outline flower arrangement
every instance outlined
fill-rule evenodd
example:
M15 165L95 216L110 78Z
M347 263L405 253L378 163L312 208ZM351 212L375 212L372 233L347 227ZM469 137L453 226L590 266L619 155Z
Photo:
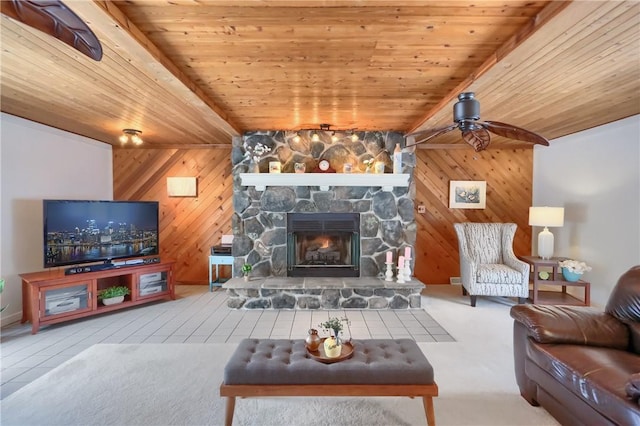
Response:
M566 269L570 272L578 274L582 274L591 270L592 268L585 263L580 261L567 259L559 262L558 265L561 267Z
M257 163L264 155L271 151L271 147L259 142L252 146L248 145L245 141L244 147L245 151L245 155L251 159L252 161Z
M130 291L128 287L124 286L113 286L100 291L97 298L101 300L116 297L129 295Z
M343 329L343 321L349 326L349 321L346 317L341 319L336 317L330 317L328 320L319 324L319 327L323 328L326 331L332 331L336 341L335 345L331 346L332 347L341 345L341 339L340 334Z

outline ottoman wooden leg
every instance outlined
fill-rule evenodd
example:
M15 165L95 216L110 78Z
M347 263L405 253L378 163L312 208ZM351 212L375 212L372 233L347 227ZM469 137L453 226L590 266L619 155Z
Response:
M235 404L235 397L227 397L226 405L225 418L225 426L231 426L232 424L234 412Z
M427 422L428 426L434 426L436 425L435 420L434 408L433 404L433 400L431 396L426 396L424 397L423 398L423 403L427 420Z

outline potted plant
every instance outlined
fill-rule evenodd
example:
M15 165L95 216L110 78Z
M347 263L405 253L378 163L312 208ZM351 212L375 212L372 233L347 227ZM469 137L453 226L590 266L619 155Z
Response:
M98 295L98 299L102 301L105 306L122 303L125 296L130 294L129 288L125 286L112 286L100 291Z
M570 259L565 260L561 261L557 264L562 268L562 273L565 280L572 282L578 281L583 273L593 269L584 262Z
M244 281L249 281L249 277L250 273L252 270L252 265L248 263L244 263L242 267L242 271L244 279Z
M324 344L325 355L329 358L336 358L341 355L342 341L340 334L343 329L343 322L348 322L347 318L340 319L336 317L330 317L327 321L320 323L319 326L333 334L324 340Z

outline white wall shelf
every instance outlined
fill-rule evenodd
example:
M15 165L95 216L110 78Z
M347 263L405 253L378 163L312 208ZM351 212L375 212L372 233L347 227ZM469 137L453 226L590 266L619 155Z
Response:
M329 187L336 186L382 187L383 191L392 191L394 187L408 187L410 174L355 174L331 173L240 173L241 185L246 186L254 186L257 191L264 191L267 186L318 186L323 191L329 190Z

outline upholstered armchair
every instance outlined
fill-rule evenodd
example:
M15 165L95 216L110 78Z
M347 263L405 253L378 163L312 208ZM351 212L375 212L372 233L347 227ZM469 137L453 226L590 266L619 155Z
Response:
M455 223L454 227L456 231L459 245L460 267L461 280L463 288L463 295L470 294L471 306L475 308L477 296L496 296L517 297L520 303L525 303L529 293L529 264L521 261L513 254L513 242L517 225L513 223Z

